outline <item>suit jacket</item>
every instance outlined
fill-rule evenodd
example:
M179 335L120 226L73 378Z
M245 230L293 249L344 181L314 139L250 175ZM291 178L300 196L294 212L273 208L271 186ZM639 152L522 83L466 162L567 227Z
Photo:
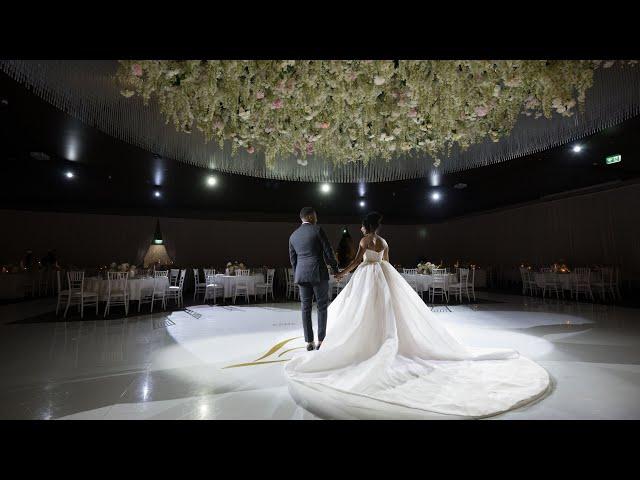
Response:
M325 265L329 265L334 273L338 273L338 265L333 251L327 238L326 234L320 226L308 223L303 223L299 228L292 233L289 240L289 251L291 264L294 270L294 282L299 284L304 283L316 284L329 279L329 274Z

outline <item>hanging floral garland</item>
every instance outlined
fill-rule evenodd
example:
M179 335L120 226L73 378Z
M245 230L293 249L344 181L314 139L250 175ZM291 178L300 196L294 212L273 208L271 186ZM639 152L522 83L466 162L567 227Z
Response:
M279 157L295 155L302 166L310 153L322 156L338 164L380 158L390 160L401 154L429 154L437 166L455 144L463 149L489 138L495 142L510 134L520 114L550 117L555 113L568 117L583 106L596 68L611 68L613 61L327 61L241 61L215 60L203 61L128 60L120 62L117 78L123 87L122 94L127 97L140 95L146 104L153 97L165 116L179 130L189 134L195 127L203 132L206 140L231 141L233 154L241 147L251 154L263 151L267 165L273 166Z

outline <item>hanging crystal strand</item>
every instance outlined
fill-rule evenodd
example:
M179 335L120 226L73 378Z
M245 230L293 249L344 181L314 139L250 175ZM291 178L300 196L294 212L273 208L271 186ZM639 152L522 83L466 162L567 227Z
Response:
M262 154L249 155L242 149L233 157L228 146L220 150L216 141L205 144L201 133L195 128L191 135L176 131L172 123L166 124L157 104L152 101L145 108L139 96L125 100L112 77L118 67L114 61L42 61L0 60L0 69L16 81L28 86L32 92L57 108L114 137L167 158L195 165L208 167L212 157L217 170L270 178L315 181L326 181L325 172L329 172L329 180L343 182L356 182L363 177L367 181L383 181L424 177L434 160L427 155L413 153L392 159L389 163L382 159L372 159L366 166L360 162L335 165L330 161L312 157L306 167L299 166L294 158L278 159L274 169L267 168ZM584 113L577 111L573 117L562 117L555 115L550 119L521 116L511 134L495 144L489 140L471 147L463 153L456 148L449 158L444 159L441 169L443 173L459 171L477 166L494 164L574 141L619 123L640 113L640 67L616 67L595 70L593 86L589 89Z

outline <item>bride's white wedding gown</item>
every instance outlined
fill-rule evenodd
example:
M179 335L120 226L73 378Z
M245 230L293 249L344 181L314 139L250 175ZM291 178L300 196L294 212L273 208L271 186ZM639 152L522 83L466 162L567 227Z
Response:
M541 396L549 388L549 376L542 367L513 350L469 348L462 344L445 328L419 296L392 265L382 259L384 253L366 249L361 266L356 269L347 285L328 307L327 333L320 350L297 355L284 366L291 394L300 405L324 418L427 418L445 415L463 418L491 416L525 404Z

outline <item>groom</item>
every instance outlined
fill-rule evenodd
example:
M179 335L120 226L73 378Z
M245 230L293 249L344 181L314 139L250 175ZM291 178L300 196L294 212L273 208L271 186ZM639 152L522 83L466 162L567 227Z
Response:
M294 272L294 283L298 284L302 309L302 319L305 339L308 351L314 350L314 336L311 318L312 302L314 294L316 299L318 314L318 343L316 349L319 349L325 336L326 330L328 299L328 284L329 276L325 263L331 267L333 274L339 273L337 261L325 233L321 227L317 225L317 215L313 207L304 207L300 212L301 226L292 233L289 240L289 249L290 259Z

